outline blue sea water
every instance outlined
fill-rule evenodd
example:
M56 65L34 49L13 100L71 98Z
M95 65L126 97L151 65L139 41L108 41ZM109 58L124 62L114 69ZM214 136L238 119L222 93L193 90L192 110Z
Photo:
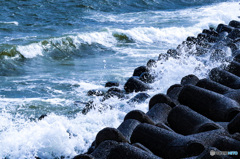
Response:
M108 90L103 85L108 81L118 81L121 89L128 78L132 75L134 68L143 65L150 59L157 59L160 53L164 54L168 49L175 48L189 36L195 36L204 29L215 27L220 23L227 23L233 19L238 20L240 6L239 1L221 0L137 0L130 1L122 0L30 0L1 0L0 5L0 111L0 158L33 158L37 156L41 158L70 158L77 154L85 152L94 139L97 132L105 127L117 127L123 119L125 114L134 108L147 112L148 100L141 104L130 104L126 102L136 93L129 94L126 100L111 98L103 102L100 97L87 97L87 91L91 89ZM182 48L182 56L178 59L172 59L158 62L157 66L153 71L160 79L151 85L154 89L147 92L148 94L165 93L168 87L175 83L179 83L181 78L185 75L193 73L200 77L205 77L211 68L220 64L212 61L207 57L184 56L186 49ZM86 103L91 100L94 102L95 108L85 115L81 113ZM43 120L36 120L43 114L48 114ZM230 54L230 50L224 50Z

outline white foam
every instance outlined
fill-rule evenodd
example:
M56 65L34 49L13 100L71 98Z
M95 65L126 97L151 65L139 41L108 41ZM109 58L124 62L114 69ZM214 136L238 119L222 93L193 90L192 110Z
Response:
M16 21L12 21L6 22L0 21L0 23L5 24L13 24L17 26L20 24Z
M43 56L43 47L39 44L41 43L33 43L28 45L22 46L17 46L17 50L26 58L31 58L35 57L39 55L39 56Z
M38 122L32 122L24 120L19 117L17 118L9 115L1 113L0 119L0 131L4 131L0 135L0 157L3 158L8 155L11 158L33 158L37 156L41 158L51 158L55 156L68 156L72 157L78 153L83 153L90 146L96 135L96 132L107 126L110 127L116 127L120 124L119 117L123 116L122 113L114 110L107 110L101 114L93 111L85 115L79 114L75 119L69 119L65 117L52 114L49 115L42 120ZM6 124L3 123L8 123L8 127Z

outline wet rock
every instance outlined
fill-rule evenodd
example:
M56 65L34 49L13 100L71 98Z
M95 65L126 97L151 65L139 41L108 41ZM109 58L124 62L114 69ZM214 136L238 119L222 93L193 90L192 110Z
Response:
M141 149L131 145L127 144L121 144L112 149L107 159L161 159L160 157L156 156L153 154L145 151Z
M233 53L239 49L238 45L232 42L232 43L227 44L227 46L231 49L232 53Z
M95 158L91 155L87 154L81 154L76 156L72 159L93 159Z
M143 145L139 143L135 143L131 145L134 146L138 148L143 150L144 151L151 153L152 153L150 150Z
M158 57L158 61L163 60L164 61L168 60L168 59L170 55L165 53L160 53Z
M148 72L145 72L141 74L139 78L140 80L146 83L153 83L155 78L155 77Z
M223 31L230 33L234 28L230 26L223 24L219 24L216 30L218 33L225 32Z
M209 49L207 49L200 47L196 47L196 50L195 55L199 56L207 54L209 51Z
M185 40L195 43L197 43L198 39L194 37L187 37L187 39Z
M167 52L168 55L174 58L179 58L177 57L181 54L175 49L169 49Z
M211 52L210 59L212 61L224 61L226 56L227 56L226 52L221 49L215 49Z
M206 40L211 43L212 43L216 42L218 38L217 38L214 36L204 33L200 33L199 35L198 33L197 39L201 41L205 41Z
M198 155L203 152L204 148L205 147L196 140L194 138L186 137L182 135L154 126L153 126L149 124L141 124L137 126L133 132L131 139L132 144L133 143L140 143L144 145L145 146L156 155L165 158L178 158L189 157L193 156Z
M216 30L211 30L205 29L201 32L207 34L208 35L215 36L215 37L219 36L218 32L214 31Z
M105 86L106 87L111 87L115 86L118 87L119 85L119 83L114 81L110 81L106 83Z
M128 141L118 129L112 128L106 127L108 128L105 128L98 132L97 136L96 137L96 146L97 146L104 141L109 140L111 140L119 142L128 142Z
M87 93L88 96L103 96L104 94L104 92L99 90L89 90Z
M146 101L146 99L147 99L151 96L146 93L138 93L138 94L128 101L128 103L131 103L129 104L134 103L142 103Z
M178 99L179 94L181 91L183 87L181 84L175 84L171 86L170 86L168 90L167 91L167 95L177 104L179 104Z
M197 84L196 85L196 86L209 90L213 91L217 93L224 94L230 91L232 91L232 89L216 82L209 79L204 78L204 79L199 80Z
M198 157L198 159L223 159L227 157L225 156L216 155L217 152L219 154L221 151L214 147L210 147L206 149L205 148L204 152L201 153Z
M221 128L221 127L214 122L200 114L185 106L181 105L174 107L170 112L167 119L170 126L174 131L183 135L188 135L201 132L213 130Z
M167 119L168 115L172 108L168 105L164 103L158 103L156 104L145 114L148 115L151 120L154 121L155 124L160 123L165 123L165 124L167 123Z
M125 95L123 91L117 88L113 88L115 87L111 88L105 93L102 101L106 100L112 97L116 97L120 99L123 98L125 98Z
M219 121L228 122L234 118L240 110L240 108L239 104L235 101L220 94L192 85L186 85L182 90L179 95L179 102L184 105L186 105L195 111L205 116L214 121Z
M109 89L108 89L107 93L115 92L124 93L121 89L114 87Z
M237 61L233 61L227 66L226 70L231 73L238 76L239 78L240 76L240 63L236 62Z
M103 141L91 154L94 158L95 159L105 159L107 158L109 154L112 149L119 145L120 144L116 141L110 140L105 140L107 141Z
M198 77L192 74L188 75L182 78L181 83L181 85L185 85L189 84L196 85L196 84L199 80Z
M149 72L149 69L145 66L139 66L141 67L137 67L134 71L133 76L139 76L143 73L145 72Z
M140 80L136 78L132 77L131 78L130 77L126 83L125 82L124 88L127 93L131 93L135 91L136 92L145 91L151 89L151 87Z
M125 116L124 121L129 119L133 119L137 120L142 123L146 123L154 125L154 123L151 119L150 117L140 110L135 110L131 111Z
M231 133L232 134L237 132L240 133L240 112L233 120L229 122L228 127L227 125L229 133Z
M235 29L229 33L228 38L235 39L239 38L240 36L240 29Z
M48 114L43 114L37 119L40 120L44 119L47 115Z
M236 28L240 28L240 22L235 20L233 20L229 22L229 26Z
M231 88L236 89L240 89L240 78L237 76L220 68L215 68L211 70L209 74L210 79L214 81L224 85Z
M130 138L134 129L137 128L135 127L141 123L137 120L133 119L126 119L128 120L124 120L117 129L121 132L126 139L130 142Z
M155 95L150 99L149 104L149 110L156 104L161 103L165 103L172 107L176 106L175 105L175 104L171 99L171 98L164 94L160 94L162 93Z
M152 68L152 67L156 67L156 62L157 64L156 60L152 59L150 59L147 63L147 67Z
M82 114L86 115L91 109L95 109L95 105L96 106L93 102L94 101L91 101L87 102L85 106L82 110Z
M196 139L202 143L205 147L212 147L217 140L219 140L221 137L226 136L230 136L225 130L221 129L215 129L217 130L208 131L195 134L189 135L188 136Z
M154 125L160 128L162 128L166 130L174 132L169 126L165 124L160 122L161 123L156 123L158 124Z
M238 54L234 57L234 61L239 62L240 62L240 54Z
M233 158L239 159L240 158L240 154L238 152L240 149L240 141L233 139L229 137L222 137L218 139L218 141L217 139L213 145L213 147L215 147L222 151L235 151L237 155L231 155L232 159Z

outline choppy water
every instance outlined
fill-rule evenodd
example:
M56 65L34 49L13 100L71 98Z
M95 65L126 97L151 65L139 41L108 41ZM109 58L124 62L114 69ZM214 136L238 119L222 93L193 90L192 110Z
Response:
M103 85L108 81L119 81L121 89L136 67L143 65L151 58L156 59L160 53L165 53L169 48L174 48L189 36L195 36L204 29L215 27L220 23L227 23L231 20L238 19L240 6L238 1L217 0L136 0L132 1L122 0L80 0L36 0L26 1L2 0L0 4L0 109L0 158L33 158L37 156L43 158L65 157L70 158L79 153L85 152L94 139L97 132L105 127L117 127L121 122L125 114L133 109L147 110L148 100L141 104L127 104L128 99L122 100L113 97L101 103L101 97L90 97L86 95L88 90L92 89L107 90ZM154 89L147 92L151 95L161 92L165 93L168 87L180 81L182 76L193 73L201 77L205 77L210 68L220 64L212 61L207 57L184 56L184 50L180 59L171 58L167 61L159 62L155 71L158 75L160 80L152 84ZM85 105L80 103L76 104L75 101L87 102L92 99L97 108L84 115L80 112ZM49 114L43 120L35 121L41 114ZM133 97L135 93L129 94L129 98Z

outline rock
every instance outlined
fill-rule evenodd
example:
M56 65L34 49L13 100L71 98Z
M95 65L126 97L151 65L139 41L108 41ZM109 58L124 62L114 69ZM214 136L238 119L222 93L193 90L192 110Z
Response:
M147 67L149 68L156 67L156 62L157 64L156 60L152 59L150 59L147 63Z
M113 88L108 89L107 93L115 92L124 93L121 89L115 87L111 87Z
M182 78L181 83L181 85L185 85L189 84L196 85L199 80L198 77L192 74L191 74L189 75L188 75Z
M223 62L224 61L226 56L227 56L226 52L220 49L215 49L211 52L210 59L212 61L222 61Z
M233 61L227 66L226 70L231 73L238 76L239 78L240 76L240 63L236 62L237 61Z
M167 95L171 98L174 103L179 104L178 99L179 94L181 91L183 87L183 86L179 84L175 84L171 86L170 86L168 90L167 91Z
M218 33L224 32L225 31L229 33L234 29L233 27L223 24L219 24L216 30Z
M132 146L134 146L144 151L148 152L152 154L152 152L147 148L143 145L139 143L133 143Z
M240 149L240 141L233 139L229 137L221 137L217 139L213 145L213 147L215 147L222 151L232 151L230 152L234 151L235 152L234 155L231 155L232 158L238 159L240 158L240 154L238 152Z
M87 102L85 106L82 110L82 114L86 115L91 109L95 109L95 105L92 100L88 102Z
M183 135L188 135L201 132L213 130L221 128L221 127L214 122L200 114L185 106L181 105L174 107L170 112L167 119L170 126L174 131Z
M145 151L141 149L131 145L127 144L120 144L111 150L109 156L108 155L107 159L161 159L160 157L156 156L153 154Z
M153 120L155 124L160 123L165 123L165 124L167 123L167 119L168 115L172 108L168 105L164 103L158 103L156 104L145 114L148 115L151 120L152 118L152 122Z
M235 52L239 49L238 45L232 42L226 45L231 49L232 53L232 55L236 53Z
M160 122L161 123L156 123L158 124L154 125L160 128L162 128L166 130L174 132L169 126L165 124Z
M168 59L170 55L165 53L160 53L158 57L158 61L163 60L164 61L168 60Z
M205 41L205 40L211 43L216 43L214 42L218 41L218 38L214 36L204 33L200 33L199 35L198 33L197 39L201 41Z
M144 145L145 146L156 155L165 158L170 158L168 159L176 158L180 158L189 157L193 156L198 155L204 150L204 146L197 141L193 138L187 137L155 126L148 124L139 124L134 130L131 138L131 142L134 143L140 143Z
M102 101L106 100L112 97L116 97L120 99L123 98L125 98L125 95L122 90L121 90L117 88L113 88L115 87L111 88L105 93Z
M231 31L227 37L233 39L233 40L239 38L240 36L240 29L235 29Z
M72 159L93 159L95 158L91 155L87 154L81 154L76 156Z
M151 96L146 93L138 93L138 94L128 101L128 103L131 103L129 104L134 103L142 103L146 101L146 99L147 99Z
M43 114L37 119L40 120L41 120L47 116L47 114Z
M236 89L240 89L240 78L237 76L220 68L215 68L211 70L209 74L210 79L214 81L224 85L231 88Z
M226 136L230 136L225 130L221 129L215 129L217 130L208 131L195 134L189 135L187 136L190 137L194 138L196 139L202 143L205 147L212 147L217 140L219 140L221 137Z
M197 43L198 39L194 37L187 37L186 41L189 41L194 43L195 45Z
M91 154L94 158L95 159L105 159L107 158L109 154L112 149L119 145L120 144L116 141L111 140L107 140L100 143L100 144Z
M118 129L112 128L106 127L108 128L105 128L98 132L98 133L96 137L96 147L101 143L104 141L109 140L111 140L119 142L128 142L128 141Z
M88 96L103 96L104 94L104 92L99 90L89 90L87 93Z
M169 49L167 52L168 55L174 58L179 58L177 57L181 54L175 49Z
M106 87L110 87L114 86L118 87L119 85L119 83L118 82L110 81L106 83L105 86Z
M164 94L160 94L162 93L155 95L150 99L149 104L149 110L156 104L164 103L172 107L176 106L175 105L175 104L171 99L171 98Z
M154 123L151 119L150 117L140 110L134 110L132 111L131 111L125 116L124 121L128 120L129 119L133 119L137 120L142 123L146 123L154 125Z
M205 33L205 34L217 37L219 36L218 32L214 31L216 30L211 30L205 29L201 32L204 33Z
M123 121L117 129L119 130L128 141L129 142L130 142L130 138L134 129L137 128L135 127L141 123L137 120L133 119L129 119L124 121Z
M127 93L131 93L135 91L136 92L145 91L151 89L151 87L138 79L133 77L131 77L131 79L130 77L126 83L125 82L124 88Z
M149 72L149 69L145 66L139 66L141 67L137 67L134 71L133 76L139 76L143 73L145 72Z
M221 151L214 147L210 147L206 149L204 149L206 150L202 152L198 157L200 159L224 159L225 158L226 159L226 156L224 156L216 155L216 153L220 154Z
M198 46L196 47L196 51L195 55L199 56L207 54L209 51L209 49L206 49Z
M230 121L227 127L228 127L228 129L229 133L233 134L237 132L240 133L240 113L237 115L236 116L234 119Z
M238 54L234 57L234 61L239 62L240 62L240 53Z
M217 93L224 94L230 91L232 91L232 89L216 82L209 79L204 78L204 79L199 80L197 84L196 85L196 86L209 90L213 91Z
M155 77L148 72L145 72L141 74L139 78L140 80L146 83L153 83L155 78L153 78Z
M236 28L240 28L240 22L235 20L233 20L229 22L229 26Z
M240 108L239 104L235 101L220 94L192 85L185 85L179 95L179 102L184 105L186 105L195 111L213 120L213 121L228 122L234 118L240 110Z

